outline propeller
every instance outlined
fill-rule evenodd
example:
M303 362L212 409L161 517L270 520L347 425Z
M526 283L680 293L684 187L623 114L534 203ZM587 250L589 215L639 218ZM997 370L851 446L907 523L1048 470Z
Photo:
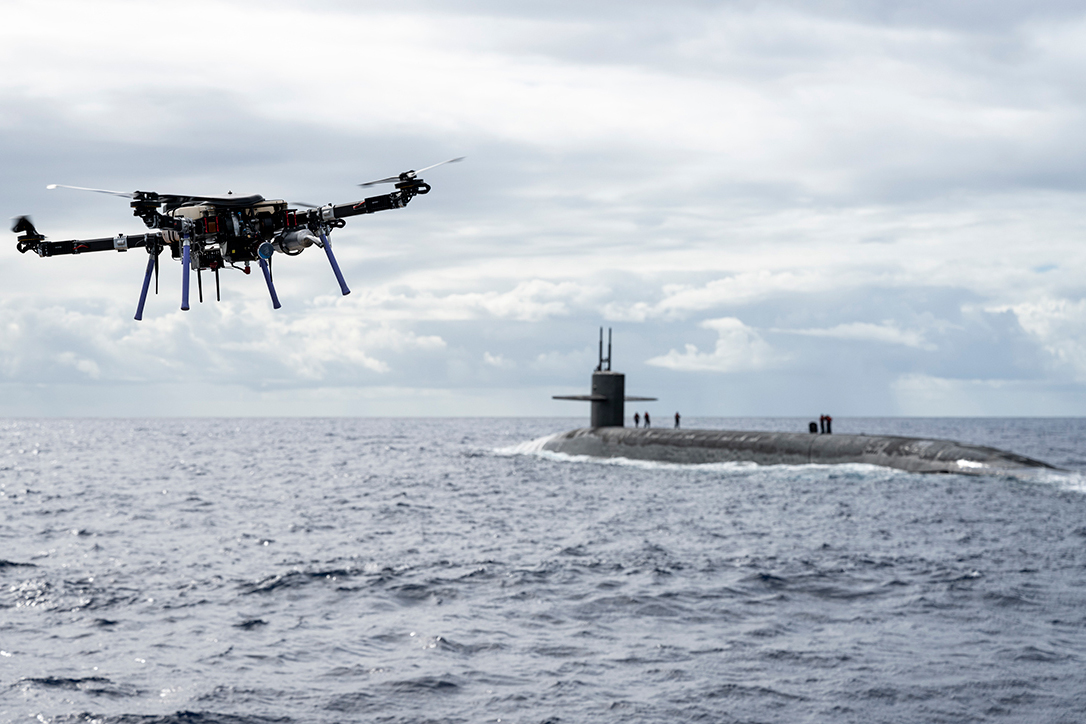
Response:
M127 192L59 184L49 184L46 188L50 190L62 188L102 193L136 200L156 205L166 203L169 208L192 202L206 202L224 204L238 204L242 205L263 200L263 197L249 196L236 196L231 192L226 195L217 195L162 194L155 192L147 192L143 191Z
M37 235L37 231L32 222L31 218L27 215L12 218L12 232L17 233L27 232L31 235Z
M50 184L46 187L49 191L58 188L63 188L88 191L113 195L126 198L133 198L134 194L133 193L93 188L73 186L58 184Z
M24 253L34 247L38 243L46 238L36 230L29 216L18 216L12 220L12 231L20 235L17 240L17 248L20 253Z
M461 162L465 157L459 157L450 159L416 170L410 170L395 176L360 184L361 188L385 183L392 183L408 181L415 179L418 174L445 164Z

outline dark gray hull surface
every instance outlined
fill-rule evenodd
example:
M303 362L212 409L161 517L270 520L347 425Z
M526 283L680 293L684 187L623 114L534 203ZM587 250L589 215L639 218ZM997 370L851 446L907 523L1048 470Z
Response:
M621 427L600 427L576 429L553 437L542 446L544 450L574 455L624 458L686 464L725 462L751 462L764 465L865 463L916 472L987 474L1035 468L1055 469L1044 462L993 448L942 440L888 436L712 430L633 429Z

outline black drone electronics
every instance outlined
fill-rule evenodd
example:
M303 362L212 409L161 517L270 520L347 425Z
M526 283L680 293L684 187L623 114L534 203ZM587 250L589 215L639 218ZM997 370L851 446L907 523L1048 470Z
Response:
M203 301L201 271L208 270L215 274L216 300L220 299L219 270L228 267L250 273L250 261L259 263L275 309L280 308L271 273L271 260L275 253L293 256L314 245L324 249L343 295L350 293L333 253L329 237L333 229L344 227L346 217L405 207L416 195L426 195L432 188L417 175L440 165L462 161L462 157L359 185L363 187L393 182L396 191L351 203L294 209L284 200L268 200L259 195L239 196L197 196L138 191L132 193L53 184L49 186L105 193L132 199L130 206L147 227L158 231L137 235L81 240L49 241L38 232L27 215L15 218L12 230L19 235L16 248L23 253L33 249L41 257L111 250L122 251L143 246L149 256L135 319L141 321L152 274L158 291L159 254L168 247L174 260L180 260L183 269L181 310L188 310L190 270L196 270L199 299Z

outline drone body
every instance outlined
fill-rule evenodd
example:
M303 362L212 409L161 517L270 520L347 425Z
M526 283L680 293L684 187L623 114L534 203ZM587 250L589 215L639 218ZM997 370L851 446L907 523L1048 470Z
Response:
M201 271L214 272L217 300L219 296L219 270L228 268L250 273L250 262L257 262L262 270L275 309L281 307L273 283L270 264L275 253L293 257L313 245L323 247L344 296L350 293L333 253L329 237L332 230L344 226L348 217L404 207L417 195L425 195L432 188L416 174L441 164L364 184L394 183L396 190L391 193L367 198L353 203L294 209L284 200L267 200L260 196L190 196L139 191L128 193L78 187L68 187L130 198L133 212L152 232L146 234L83 240L46 241L27 216L15 218L12 231L19 233L17 248L22 253L32 250L42 257L110 250L123 251L144 247L149 257L135 320L141 320L152 275L157 279L160 253L168 248L172 258L182 263L182 310L188 310L190 271L196 271L200 302L203 301ZM441 163L458 162L461 157Z

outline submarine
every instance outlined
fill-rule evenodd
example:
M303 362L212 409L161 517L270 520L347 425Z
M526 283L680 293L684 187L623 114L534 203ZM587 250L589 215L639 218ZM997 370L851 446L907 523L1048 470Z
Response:
M732 462L750 462L762 465L787 465L863 463L922 473L950 473L976 475L1003 474L1032 469L1059 469L1042 461L994 448L949 440L880 435L818 434L812 422L811 432L781 432L728 430L625 428L624 402L629 401L651 401L657 398L625 396L625 375L611 370L611 335L608 329L607 357L603 357L603 336L601 327L599 363L593 372L590 395L554 395L553 399L591 402L590 426L554 435L543 444L542 449L565 454L606 458L623 458L685 464Z

